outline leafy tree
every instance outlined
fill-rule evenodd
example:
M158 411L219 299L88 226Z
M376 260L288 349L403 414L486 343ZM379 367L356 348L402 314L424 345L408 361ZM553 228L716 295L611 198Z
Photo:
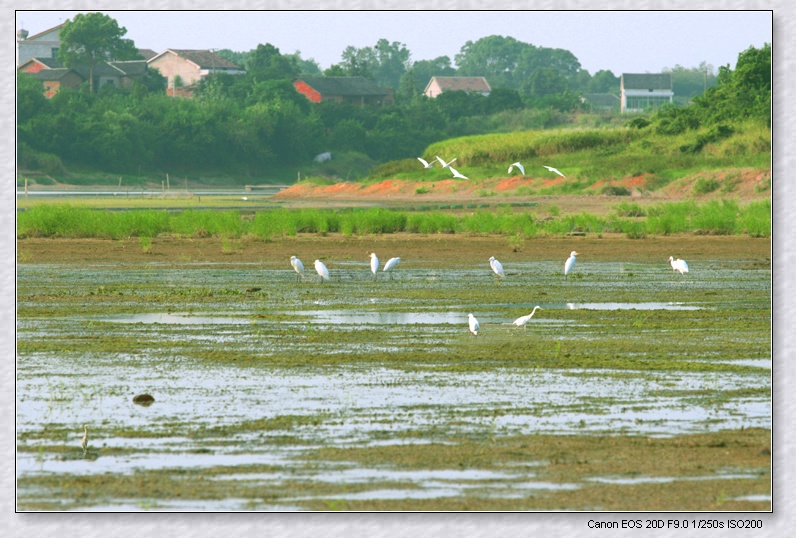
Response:
M32 75L25 72L17 72L17 126L24 124L36 115L47 110L48 105L48 101L44 96L41 82Z
M717 82L717 78L711 65L703 62L697 67L691 68L687 68L677 65L671 69L664 69L664 72L671 72L672 80L672 88L677 102L683 104L687 104L692 98L704 93L707 89L715 86Z
M300 70L296 58L292 56L285 56L281 54L278 48L270 44L259 44L255 50L251 52L246 66L247 70L247 75L252 77L254 81L281 79L292 79L300 74Z
M119 27L115 19L101 13L95 12L84 14L76 14L73 20L67 20L60 32L61 45L58 51L58 59L66 66L71 68L80 65L89 65L89 87L90 93L94 93L94 71L96 66L103 62L118 60L130 60L138 57L138 53L133 41L123 38L127 31L124 27Z
M374 47L356 48L352 46L346 47L342 54L342 61L340 65L348 76L361 76L372 79L378 86L395 89L399 87L401 76L405 73L409 63L410 54L406 46L398 42L389 42L385 39L379 39Z
M562 93L567 90L567 83L564 77L554 67L545 67L536 69L530 77L528 83L528 94L536 98L542 98L550 95Z
M620 78L616 76L609 70L599 70L591 77L587 86L588 93L611 93L617 95L620 93Z

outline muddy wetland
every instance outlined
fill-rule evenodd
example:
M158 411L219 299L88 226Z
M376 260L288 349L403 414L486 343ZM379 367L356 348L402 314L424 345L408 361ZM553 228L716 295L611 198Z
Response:
M520 248L511 248L504 237L429 236L347 237L329 234L265 241L157 238L146 244L136 241L19 239L17 274L16 461L18 510L318 511L361 510L768 511L772 509L771 440L772 417L771 266L768 238L689 236L636 240L590 237L528 239ZM403 258L393 275L370 274L368 253L373 251L382 259ZM565 281L562 266L571 249L580 253L573 273ZM688 259L689 274L672 273L669 255ZM332 278L322 283L312 267L316 258L325 262ZM500 259L507 275L500 280L489 270L489 255ZM290 268L290 255L301 257L307 269L303 280ZM468 332L468 312L481 322L477 337ZM511 322L541 306L524 328Z

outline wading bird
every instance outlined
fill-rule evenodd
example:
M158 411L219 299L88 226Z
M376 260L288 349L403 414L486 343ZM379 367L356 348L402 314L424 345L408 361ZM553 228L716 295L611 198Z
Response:
M471 333L477 337L479 328L480 328L480 325L478 321L473 315L474 314L469 313L468 315L469 323L469 329Z
M390 275L390 279L392 279L392 270L396 268L401 261L401 257L393 257L386 262L383 269L383 272L388 272Z
M437 155L436 158L441 164L443 168L450 168L451 164L457 160L457 158L453 158L452 160L447 163L441 158Z
M303 278L304 272L304 266L301 260L295 256L291 256L290 263L293 268L297 274L297 281Z
M519 327L525 327L527 323L533 316L538 309L542 309L543 308L537 305L530 314L518 318L512 323Z
M495 274L500 277L505 277L505 273L501 263L493 256L489 258L489 262L492 269Z
M517 167L520 171L524 177L525 173L524 168L522 164L518 162L514 162L508 169L508 173L511 173L514 167Z
M371 260L370 261L370 265L371 271L373 274L374 279L376 279L376 275L379 267L379 260L376 254L371 252L370 256Z
M417 159L424 165L424 168L432 168L433 166L433 160L432 162L428 162L426 161L422 158L418 157Z
M314 265L317 272L321 278L321 284L325 280L330 280L329 272L327 268L324 263L319 260L315 260Z
M673 272L678 270L681 274L688 273L689 271L687 263L683 260L678 258L676 260L670 255L669 260L673 270Z
M469 179L469 178L465 176L460 173L455 169L451 167L448 167L451 171L453 175L453 177L464 179L466 180Z
M567 177L557 169L556 168L544 165L541 165L550 171L555 173L562 177Z
M87 425L84 424L84 433L81 441L81 445L80 445L83 451L83 455L85 456L87 452L88 446L88 438Z
M564 269L565 279L572 269L576 261L576 257L579 253L572 251L569 258L566 260Z

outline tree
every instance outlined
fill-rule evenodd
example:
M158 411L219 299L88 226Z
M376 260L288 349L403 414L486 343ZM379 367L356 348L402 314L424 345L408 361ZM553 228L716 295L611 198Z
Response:
M422 60L414 62L408 70L403 74L402 79L411 77L411 82L414 88L414 92L418 94L423 92L431 78L435 76L455 76L457 73L456 69L451 66L451 59L447 56L443 56L430 60ZM399 84L399 88L404 84L409 84L402 80ZM405 93L409 93L407 87Z
M58 50L58 59L66 66L71 68L81 65L89 65L89 87L90 93L94 93L94 70L99 63L120 60L130 60L138 58L138 53L133 41L123 38L127 31L124 27L119 27L115 19L101 13L94 12L85 14L77 14L72 21L67 20L60 32L61 45Z
M259 44L249 57L247 65L247 75L251 76L255 81L282 79L292 79L300 74L298 63L295 57L282 55L277 47L270 44Z
M611 93L617 95L620 93L620 79L609 70L599 70L591 78L587 86L588 92L591 93Z

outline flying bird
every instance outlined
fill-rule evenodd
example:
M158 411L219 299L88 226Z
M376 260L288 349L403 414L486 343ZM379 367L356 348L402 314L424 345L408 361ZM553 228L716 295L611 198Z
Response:
M576 257L578 253L574 251L572 251L569 258L566 260L564 269L565 279L569 273L572 269L576 261Z
M505 273L501 263L493 256L489 258L490 265L495 274L500 277L505 277Z
M451 171L453 173L453 177L464 179L466 180L469 179L469 178L465 176L460 173L455 169L451 167L448 167Z
M457 160L457 158L453 158L452 160L447 163L442 159L438 156L436 156L436 158L441 164L443 168L450 168L450 165Z
M329 272L327 268L324 263L319 260L315 260L314 265L317 272L321 278L321 283L325 280L329 280L330 278Z
M378 270L379 264L379 260L376 254L371 252L370 256L371 260L370 261L370 267L375 279L376 278L376 274Z
M393 257L386 262L382 271L390 273L390 277L392 280L392 270L397 267L401 260L401 257Z
M690 272L689 271L687 263L683 260L678 258L676 260L670 255L669 260L672 267L673 271L678 271L682 274Z
M304 272L304 266L301 260L295 256L291 256L290 263L293 268L297 274L297 280L303 278Z
M520 171L524 177L525 173L524 168L522 164L518 162L514 162L508 169L508 173L511 173L514 167L517 167Z
M537 305L530 314L518 318L512 323L519 327L525 327L527 323L533 316L538 309L542 309L543 308Z
M417 159L424 165L424 168L432 168L433 166L433 161L429 163L422 158L418 157Z
M468 315L469 323L469 329L471 333L477 337L479 328L480 328L480 325L478 321L473 315L474 314L469 313Z
M567 177L557 169L553 167L544 165L541 165L550 171L555 173L562 177Z

